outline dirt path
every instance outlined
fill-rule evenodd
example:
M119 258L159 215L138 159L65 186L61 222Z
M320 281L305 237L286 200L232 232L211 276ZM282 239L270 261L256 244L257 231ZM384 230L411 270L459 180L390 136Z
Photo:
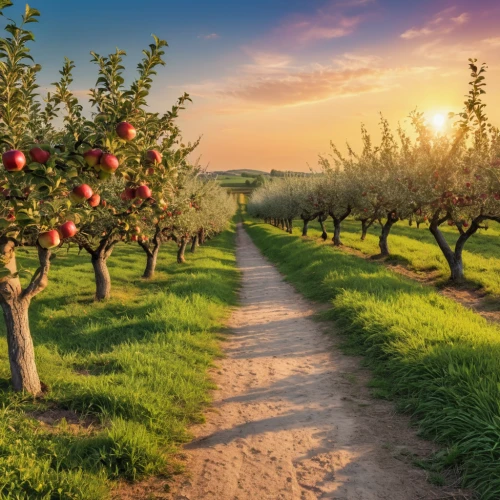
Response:
M395 415L391 405L371 398L365 386L369 374L359 366L359 360L340 354L333 344L334 339L323 331L332 324L322 324L312 320L313 306L302 298L261 255L243 230L238 227L238 263L244 273L240 307L234 312L229 326L234 334L226 345L227 358L221 362L214 379L220 388L215 394L214 410L207 415L207 423L194 429L196 439L186 447L189 474L172 490L171 497L176 500L266 500L347 499L351 500L388 499L400 500L413 499L463 498L457 490L453 492L432 486L426 481L427 473L411 465L411 456L427 455L432 445L415 437L406 418Z

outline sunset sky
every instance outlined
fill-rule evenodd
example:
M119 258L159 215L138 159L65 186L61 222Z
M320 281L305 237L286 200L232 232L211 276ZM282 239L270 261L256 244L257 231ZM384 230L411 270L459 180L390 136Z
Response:
M379 111L395 125L416 107L432 116L458 110L467 91L468 76L467 58L474 57L489 64L487 95L489 117L500 126L500 2L496 0L455 1L427 0L404 1L398 0L226 0L142 1L116 0L97 1L33 0L32 5L42 12L40 23L32 26L37 40L32 53L43 66L41 82L46 89L58 78L57 72L66 56L76 61L74 92L84 101L86 90L95 83L96 69L89 62L89 50L105 55L118 47L127 51L128 81L132 80L142 48L147 46L152 32L168 41L167 66L160 70L150 101L151 110L163 112L186 90L194 98L180 121L186 139L192 140L203 134L198 154L211 171L238 168L305 170L316 167L318 154L328 152L330 139L341 146L348 140L356 149L360 143L359 127L362 122L376 134ZM16 2L16 7L8 10L9 17L22 9L22 3Z

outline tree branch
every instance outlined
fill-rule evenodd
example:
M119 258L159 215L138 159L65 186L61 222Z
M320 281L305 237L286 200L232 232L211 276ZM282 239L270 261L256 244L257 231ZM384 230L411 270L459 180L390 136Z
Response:
M38 258L39 258L40 266L35 273L26 289L22 292L21 297L29 300L45 289L48 283L48 275L50 267L50 263L51 251L43 248L37 244Z

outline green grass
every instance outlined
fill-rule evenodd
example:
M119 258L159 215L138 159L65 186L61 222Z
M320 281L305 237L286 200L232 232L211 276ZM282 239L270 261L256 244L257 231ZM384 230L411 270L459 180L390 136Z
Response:
M404 278L378 264L346 253L338 249L286 233L268 225L246 222L249 234L263 252L306 297L333 304L325 316L335 321L349 351L364 355L375 376L373 384L378 394L395 400L400 409L412 415L424 436L435 440L444 446L443 451L434 458L442 466L459 466L464 485L474 489L486 500L500 499L500 328L455 302L440 295L433 289Z
M252 188L251 184L256 179L253 177L244 177L236 175L218 175L217 179L222 187L235 188L246 188L244 187ZM248 180L248 185L247 183Z
M177 445L189 439L187 425L202 420L202 410L209 401L209 391L212 387L206 371L220 354L219 343L220 334L231 307L235 305L239 276L235 262L233 228L187 256L188 264L181 266L175 263L175 247L167 245L161 250L156 278L149 283L140 279L145 263L144 253L136 246L118 246L110 259L109 265L113 283L113 298L107 303L93 304L93 274L89 258L83 254L59 252L51 270L49 287L32 302L30 316L40 377L51 389L44 400L36 402L9 389L9 374L5 334L1 338L0 354L0 498L35 499L103 499L108 497L116 479L137 480L149 475L164 474L176 467L173 458ZM42 425L30 416L48 411L72 410L94 424L91 428L70 426L64 420L57 426ZM36 268L32 256L21 253L18 257L24 267Z
M400 222L392 228L388 241L391 254L390 261L408 266L412 270L424 273L435 272L438 280L443 281L449 279L449 268L444 258L427 226L423 224L418 230L415 226L409 227L407 222ZM500 296L500 226L494 222L488 230L482 230L470 238L466 245L463 255L465 275L468 281L475 286L494 296ZM367 255L375 255L379 253L378 240L380 232L380 226L376 224L370 228L365 241L361 241L361 222L348 219L343 223L341 237L342 243ZM451 245L459 237L456 229L443 226L443 233ZM319 223L310 223L309 235L313 237L320 237ZM326 225L330 239L333 234L333 224L330 218ZM295 221L295 234L300 234L301 221Z

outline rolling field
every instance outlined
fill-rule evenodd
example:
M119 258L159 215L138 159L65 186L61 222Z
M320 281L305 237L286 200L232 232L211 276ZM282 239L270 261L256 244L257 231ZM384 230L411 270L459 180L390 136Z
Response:
M344 334L346 348L349 352L364 355L375 376L372 385L379 396L393 399L401 410L412 415L423 436L441 443L443 448L432 461L420 464L432 472L436 481L446 482L446 467L457 467L462 476L464 485L474 489L486 500L500 497L500 408L499 401L500 373L500 328L453 301L441 296L433 289L399 276L385 267L346 253L338 249L286 233L269 225L245 222L250 235L261 250L306 297L333 305L324 316L333 320ZM350 232L346 231L343 238L347 243ZM365 245L374 244L372 238Z
M86 255L61 250L54 261L49 287L33 301L30 317L40 377L49 390L41 400L34 402L31 397L11 392L5 332L1 338L0 361L1 407L0 420L0 497L24 499L107 499L117 480L134 481L151 475L170 474L178 468L173 457L178 444L188 440L187 424L202 420L202 411L209 400L208 392L212 387L206 370L220 353L218 340L231 306L235 305L239 275L235 266L233 228L187 256L187 264L180 266L175 263L175 246L168 244L161 250L155 280L145 281L140 279L145 263L144 253L136 246L118 246L110 259L109 265L113 284L113 298L107 303L93 303L93 268ZM36 268L30 252L26 254L19 253L18 259L24 268Z

